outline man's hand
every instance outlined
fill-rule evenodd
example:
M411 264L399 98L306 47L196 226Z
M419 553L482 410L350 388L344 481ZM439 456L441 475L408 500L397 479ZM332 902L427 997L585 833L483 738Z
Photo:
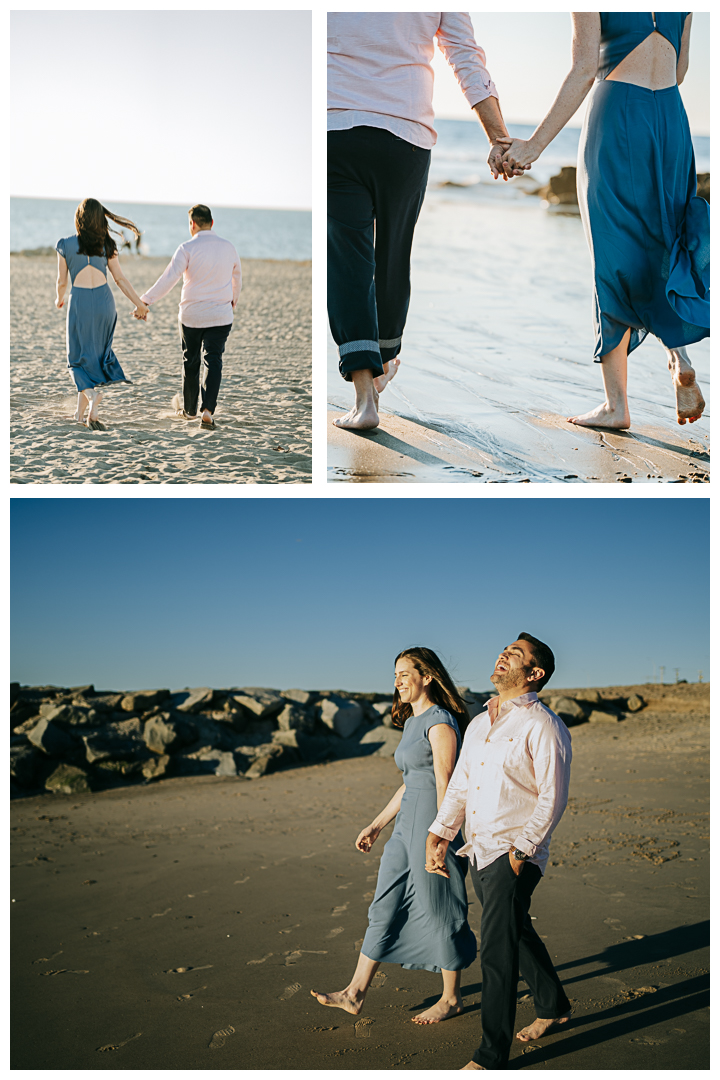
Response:
M435 873L449 879L449 874L445 860L447 850L449 845L449 841L429 832L426 844L426 863L425 868L428 873Z
M526 862L523 860L516 859L513 854L514 848L510 850L509 855L511 866L516 876L519 876Z
M497 141L503 148L502 167L515 170L514 175L518 175L517 170L521 173L531 168L531 164L540 156L531 140L513 139L509 137L499 137Z
M514 176L523 175L524 169L511 167L508 163L504 162L503 157L507 147L500 142L492 143L489 153L487 161L494 179L502 177L505 181Z

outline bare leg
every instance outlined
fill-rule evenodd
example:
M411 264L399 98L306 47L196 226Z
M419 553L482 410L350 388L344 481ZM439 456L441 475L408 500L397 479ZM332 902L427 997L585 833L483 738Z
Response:
M328 994L320 993L311 989L310 993L322 1004L343 1009L353 1015L358 1015L361 1011L366 993L374 975L380 965L361 953L357 965L356 970L350 983L343 991Z
M532 1024L527 1026L517 1033L516 1038L523 1042L529 1042L540 1038L549 1030L554 1026L559 1026L567 1023L571 1015L571 1011L566 1014L556 1019L543 1019L537 1018Z
M471 1070L484 1070L485 1067L479 1065L472 1061L471 1061L460 1071Z
M77 408L74 418L79 422L84 424L85 412L89 404L88 399L84 393L85 392L78 392Z
M91 406L89 415L89 419L94 420L98 420L99 405L102 398L102 392L99 391L95 392L91 401Z
M382 392L397 373L399 367L401 362L397 357L392 360L383 364L384 372L383 376L374 377L374 382L375 388L378 393Z
M356 399L355 406L346 414L334 420L334 425L341 428L360 430L376 428L379 424L379 417L377 405L378 398L370 369L364 369L359 371L352 371L352 378Z
M437 1023L457 1015L462 1012L463 1005L460 987L462 971L448 971L442 968L443 992L441 999L433 1006L417 1016L412 1018L414 1023L423 1024Z
M690 362L686 349L682 347L674 349L667 349L668 357L668 367L671 373L675 393L678 424L683 425L688 420L692 423L701 417L706 404L696 383L695 372Z
M595 409L587 413L567 418L569 422L582 426L621 429L630 428L630 417L627 396L627 347L630 333L628 329L619 346L601 357L601 367L606 397L606 401Z

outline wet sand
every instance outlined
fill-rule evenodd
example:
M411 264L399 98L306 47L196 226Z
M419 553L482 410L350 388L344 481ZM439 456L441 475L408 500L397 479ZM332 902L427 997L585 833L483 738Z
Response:
M11 260L11 483L178 484L309 483L311 478L311 359L311 263L243 259L243 288L223 360L223 373L214 432L201 431L199 421L187 422L176 417L170 400L181 388L181 356L177 320L180 285L154 306L146 324L132 318L132 304L112 285L119 317L113 347L132 386L118 385L106 391L99 414L109 430L95 433L72 420L78 397L66 367L65 312L53 307L56 258L14 256ZM138 293L149 287L168 264L165 258L123 257L124 272Z
M571 426L564 418L592 409L603 400L600 367L593 362L590 259L579 217L547 213L538 198L510 190L510 184L500 189L430 189L418 223L413 252L411 301L398 375L381 396L381 429L376 437L331 431L328 442L328 478L340 482L511 482L626 483L701 482L709 476L709 341L688 347L708 408L701 421L679 427L675 418L673 394L664 349L651 337L630 356L628 385L632 424L630 432L609 432ZM328 400L331 419L351 406L352 390L337 374L337 349L328 335ZM420 459L412 447L430 455Z
M13 802L13 1064L16 1069L178 1069L455 1070L466 1064L479 1039L481 982L478 962L465 973L465 1013L442 1024L419 1028L409 1019L439 994L439 976L389 965L381 967L360 1018L318 1005L308 991L341 989L353 971L376 878L383 837L368 856L354 851L353 839L400 784L394 761L374 757L336 762L267 775L259 780L177 779L90 795L30 797ZM596 1069L708 1069L708 688L639 687L650 707L620 723L586 724L572 729L574 757L569 806L552 841L550 866L532 901L537 931L545 938L576 1012L568 1029L531 1045L514 1045L509 1068ZM520 983L517 1027L535 1016ZM478 932L480 908L471 891L470 922Z

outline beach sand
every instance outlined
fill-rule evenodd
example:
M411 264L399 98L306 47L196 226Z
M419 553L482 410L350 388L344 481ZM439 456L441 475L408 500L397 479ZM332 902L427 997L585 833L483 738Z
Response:
M342 989L355 967L384 839L366 856L353 849L354 838L396 790L401 776L391 760L372 757L288 770L255 780L177 779L83 796L32 796L12 803L13 1069L174 1069L455 1070L467 1063L480 1038L480 968L477 962L464 974L465 1013L440 1025L416 1027L409 1018L439 994L440 977L387 964L379 970L360 1019L319 1005L308 991ZM709 1069L708 956L708 687L638 687L649 708L618 723L607 721L574 727L570 804L551 842L550 866L533 899L532 912L574 1006L569 1028L529 1045L515 1043L509 1068L596 1069ZM535 1015L520 983L517 1028ZM470 889L470 923L478 932L480 908Z
M132 386L118 385L106 391L99 414L109 430L95 433L72 420L77 394L66 367L65 310L58 311L53 304L57 258L13 256L11 260L11 482L28 484L167 483L309 483L311 479L311 263L243 259L243 288L225 353L215 432L200 431L199 421L187 422L175 417L170 399L181 389L181 356L177 320L180 285L154 306L146 324L132 318L132 304L112 285L119 316L113 347ZM149 287L166 267L168 259L123 257L124 273L139 294Z
M688 347L707 406L705 416L695 424L677 425L665 351L651 336L630 356L628 388L632 423L629 432L609 432L571 426L564 418L596 407L603 399L600 366L593 362L591 262L579 217L549 213L538 198L507 186L429 190L416 230L412 266L412 293L398 374L381 396L381 425L378 433L361 435L332 428L328 436L328 479L338 482L512 482L623 483L703 482L709 478L709 340ZM338 376L336 348L328 334L328 389L329 421L351 406L353 389Z

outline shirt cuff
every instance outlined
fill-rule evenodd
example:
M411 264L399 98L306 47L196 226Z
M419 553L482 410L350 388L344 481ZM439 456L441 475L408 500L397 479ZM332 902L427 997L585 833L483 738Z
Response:
M153 301L149 300L146 293L140 294L140 298L142 302L149 306Z
M452 841L455 837L457 835L458 829L452 829L442 824L436 819L431 825L428 830L428 832L439 836L447 840Z
M471 108L473 108L478 104L490 97L495 97L499 102L499 95L494 83L491 80L487 86L480 87L465 92L465 96Z
M533 857L538 849L537 845L533 844L523 837L519 835L514 842L514 848L524 852L529 857Z

